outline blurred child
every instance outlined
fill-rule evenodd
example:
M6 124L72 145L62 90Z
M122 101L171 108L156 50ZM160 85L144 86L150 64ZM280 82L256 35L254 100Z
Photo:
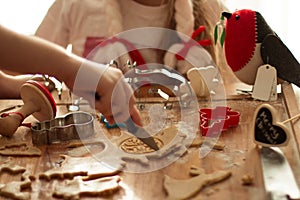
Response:
M124 121L131 115L134 121L141 126L141 119L138 111L134 105L134 100L130 86L126 83L120 70L86 60L78 56L66 53L64 49L52 43L37 37L31 37L16 33L0 26L0 41L1 45L0 52L0 69L17 72L23 74L33 74L37 73L46 74L53 76L64 82L76 94L81 96L88 100L93 106L103 114L111 124L116 120ZM7 79L1 83L1 91L10 91L6 88L11 88L9 76ZM112 105L118 105L117 108L112 108ZM85 74L89 74L87 79ZM113 95L114 93L119 96Z
M124 0L120 1L116 0L56 0L49 10L47 14L36 32L36 35L43 38L60 45L66 48L68 44L72 44L73 53L83 57L88 57L95 48L100 46L98 57L94 60L101 63L108 63L111 59L116 57L116 52L125 47L129 51L140 49L138 52L129 54L119 61L121 67L128 58L134 61L138 61L138 64L153 63L164 63L169 65L171 61L166 61L164 53L157 49L153 48L143 49L145 40L160 42L163 42L164 32L160 35L135 34L131 36L124 41L117 40L113 42L105 42L109 39L125 31L146 27L155 27L173 30L190 37L199 26L205 26L205 31L196 36L195 40L206 39L213 40L213 27L219 19L219 16L223 8L222 4L217 0ZM215 47L207 44L206 48L214 60L215 58ZM184 74L189 69L177 69L178 66L170 66ZM178 43L182 42L179 37L173 41ZM137 47L134 49L129 49L127 45ZM199 61L203 51L199 51ZM124 56L121 52L118 57ZM211 63L203 63L206 65Z

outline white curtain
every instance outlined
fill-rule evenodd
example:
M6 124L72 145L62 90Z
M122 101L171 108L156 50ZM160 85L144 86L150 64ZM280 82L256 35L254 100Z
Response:
M231 12L237 9L250 9L255 10L260 12L272 29L276 32L293 54L297 59L300 63L300 20L299 22L300 14L300 0L223 0L224 4L225 4Z

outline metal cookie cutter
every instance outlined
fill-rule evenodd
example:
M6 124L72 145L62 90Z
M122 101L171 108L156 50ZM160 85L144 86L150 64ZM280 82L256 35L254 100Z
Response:
M36 145L41 145L54 143L56 142L67 141L75 139L85 138L93 134L94 134L94 123L93 125L94 118L91 114L84 112L73 112L61 117L46 121L34 123L31 128L32 134L32 143Z

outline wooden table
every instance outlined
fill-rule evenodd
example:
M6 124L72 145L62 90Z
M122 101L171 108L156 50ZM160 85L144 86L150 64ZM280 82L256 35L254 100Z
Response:
M163 185L165 175L178 179L186 179L190 178L189 169L192 165L205 169L206 173L211 173L220 170L228 170L232 172L232 176L226 180L216 184L206 187L200 191L191 199L228 199L232 200L237 199L264 199L266 194L264 188L259 154L256 146L253 141L253 134L251 131L253 117L255 109L264 102L256 101L246 95L239 95L235 93L237 88L246 88L245 85L237 81L227 80L226 84L226 104L235 111L239 111L241 114L239 125L224 132L220 136L219 141L225 144L224 150L212 150L208 155L203 158L199 158L199 147L190 147L187 152L176 161L169 165L161 169L146 173L132 173L122 172L119 174L122 178L121 182L122 188L117 192L111 195L104 197L82 197L82 199L139 199L144 200L161 199L165 199L167 195ZM40 146L38 147L42 152L41 156L29 157L25 157L15 156L10 159L17 165L22 166L30 170L37 179L32 182L31 199L57 199L51 196L54 188L57 184L61 184L64 180L39 180L38 175L58 165L61 161L60 154L69 154L68 142L65 143ZM282 92L279 96L277 101L270 102L278 111L280 120L284 120L299 113L297 103L291 85L284 83ZM300 121L295 119L289 126L293 134L290 142L288 146L282 148L292 167L298 184L300 184L299 137ZM21 126L10 140L0 136L0 144L19 141L26 142L31 147L31 133L29 129ZM57 117L67 113L67 109L66 105L72 101L67 93L63 93L63 100L59 101L56 95L58 112ZM95 132L99 132L100 129L108 136L114 135L115 138L119 130L112 129L108 131L96 118L95 122ZM3 171L0 175L0 183L6 183L20 179L20 174L14 175ZM0 110L15 105L22 105L22 101L18 100L0 100ZM176 111L178 108L178 103L174 102L172 110L167 110L167 116L173 116L174 120L170 119L170 124L177 124ZM143 117L147 117L148 110L154 105L162 105L164 101L157 99L155 104L155 101L146 104L146 108L141 112ZM243 175L248 175L253 176L253 185L247 186L242 185L241 179ZM199 107L206 107L210 105L208 101L204 99L199 99ZM81 110L89 111L91 110L88 105L80 105ZM9 156L0 156L0 162L7 160ZM30 117L25 120L31 122L35 120ZM146 101L143 99L138 99L142 104ZM7 199L2 196L1 199ZM87 167L90 163L86 163Z

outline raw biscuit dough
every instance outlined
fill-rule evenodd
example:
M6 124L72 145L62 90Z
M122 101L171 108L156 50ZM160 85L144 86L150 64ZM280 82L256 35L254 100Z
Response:
M71 179L76 176L86 176L82 179L84 180L89 180L97 178L106 176L110 176L118 174L122 169L124 167L124 163L118 163L118 168L114 169L103 164L94 158L92 157L72 157L65 155L60 156L65 160L62 162L60 167L56 167L45 172L40 174L39 177L41 179L52 180L50 179L59 178L61 179L66 178Z
M7 156L41 156L41 150L38 148L34 146L30 146L25 142L13 142L15 143L4 144L0 146L0 155Z
M136 150L132 150L132 148L128 148L128 142L126 148L127 149L122 149L122 145L126 141L131 141L132 135L127 133L126 131L121 131L121 136L114 140L114 143L118 144L121 150L119 155L122 160L126 160L138 162L143 165L149 165L149 159L157 160L167 156L171 161L174 156L174 160L179 157L183 155L187 150L185 146L185 139L187 138L186 134L182 133L185 131L179 131L179 128L176 126L172 126L166 128L159 133L154 136L154 138L160 148L158 151L148 150L149 147L145 148L141 145L136 146ZM138 142L132 143L132 145L141 144ZM133 141L137 141L137 138Z
M105 146L104 145L102 140L98 141L93 141L95 140L91 141L85 141L79 140L81 141L70 141L70 143L66 146L69 148L73 148L80 147L86 145L101 145Z
M137 138L135 137L129 137L120 144L120 148L124 151L128 153L137 154L142 154L154 152L156 150L154 150L150 147ZM163 142L159 139L154 137L154 140L158 147L161 148L163 147Z
M8 160L4 161L0 166L0 173L4 171L14 174L23 173L26 171L26 168L13 164L9 158Z
M155 151L139 140L138 138L130 136L122 131L122 135L118 138L117 142L122 150L127 153L134 154L146 154L147 157L156 158L164 156L168 154L175 149L177 149L178 142L174 142L174 144L171 144L172 141L178 133L178 129L176 126L172 126L166 128L159 133L154 136L153 137L156 143L160 149L159 151ZM184 138L186 136L179 136L179 140ZM161 151L162 147L165 150ZM152 156L151 154L147 155L148 153L152 153Z
M219 141L217 141L214 139L207 137L199 137L195 138L190 146L191 147L199 147L203 145L212 146L213 149L218 150L224 150L225 146L225 144Z
M170 200L177 200L188 199L192 197L198 193L202 188L208 185L219 182L231 176L231 172L227 171L218 171L211 174L206 174L203 169L195 167L191 167L190 172L191 175L195 175L195 176L189 179L181 180L174 179L166 175L165 176L164 183L164 187L166 190L168 195L167 199Z
M26 180L24 181L16 181L10 182L6 184L0 184L0 195L11 198L19 200L26 200L30 199L30 192L26 192L24 191L22 192L23 189L30 188L31 186L31 182L30 180Z
M30 199L30 192L22 191L22 190L27 188L31 188L31 182L34 178L29 171L26 170L26 168L11 163L11 159L8 159L1 164L0 168L0 172L6 171L13 174L17 174L22 173L21 181L14 181L4 184L0 184L0 195L3 196L14 199L21 200L26 200Z
M25 149L16 149L18 150L10 149L6 149L0 150L0 155L9 156L41 156L41 150L39 148L32 146L26 146Z
M250 174L247 174L243 175L241 179L242 183L242 185L248 186L253 185L253 180L254 182L253 178L254 180L253 176L249 175Z
M120 187L119 183L121 179L120 178L119 176L112 176L114 177L109 177L88 181L84 181L78 177L73 180L69 180L65 181L63 186L59 185L58 184L53 193L54 198L55 197L62 198L70 200L79 200L81 196L102 196L109 195L117 191Z
M118 130L118 136L111 137L109 141L108 139L97 140L97 144L101 144L101 152L94 152L90 145L94 143L93 141L86 141L78 143L73 143L68 146L69 148L75 147L73 150L68 152L69 153L76 156L81 155L81 151L84 154L88 152L81 150L83 144L91 154L92 152L95 157L102 162L114 167L115 168L115 164L122 163L125 165L127 161L133 163L137 163L146 167L151 166L152 162L154 163L158 161L160 162L162 158L166 157L166 162L169 162L171 160L176 160L187 152L187 146L192 143L194 136L191 131L189 126L183 122L179 122L178 124L166 128L159 133L155 134L154 138L157 142L158 146L161 147L158 151L149 150L148 147L138 145L134 151L132 147L139 143L138 139L133 137L131 134L124 130ZM126 144L126 148L122 150L122 144ZM127 165L125 168L129 166Z
M13 142L11 143L5 143L1 145L0 146L0 150L2 150L8 148L16 147L27 146L27 143L25 142Z

